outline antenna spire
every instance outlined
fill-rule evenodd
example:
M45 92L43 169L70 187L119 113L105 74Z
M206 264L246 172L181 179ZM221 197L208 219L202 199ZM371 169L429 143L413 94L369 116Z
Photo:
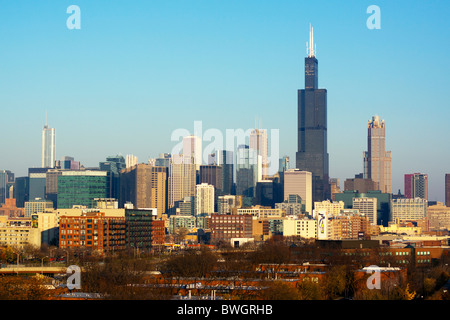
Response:
M314 44L314 39L313 28L310 23L309 43L308 41L307 44L307 53L308 57L315 57L316 53L316 48Z

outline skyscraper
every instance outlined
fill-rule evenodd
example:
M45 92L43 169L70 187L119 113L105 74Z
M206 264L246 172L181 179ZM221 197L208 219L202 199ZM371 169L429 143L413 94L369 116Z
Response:
M195 214L200 215L205 213L210 214L214 213L215 200L214 186L206 183L202 183L197 185L196 184L195 201Z
M428 200L428 175L420 173L416 173L412 174L405 174L404 178L405 198L420 198Z
M261 163L262 175L263 179L269 175L268 144L268 140L267 131L263 129L254 129L250 132L249 139L249 147L254 150L255 150L258 156L261 156Z
M183 138L183 151L184 161L192 161L196 165L196 169L199 170L199 167L202 163L202 142L200 138L196 136L192 135Z
M325 200L329 198L329 158L327 150L327 89L318 89L318 61L316 58L316 51L314 45L313 30L310 26L310 40L308 44L307 55L305 59L305 89L298 90L298 147L296 155L296 168L303 171L307 171L312 173L313 202Z
M379 190L384 193L391 193L391 152L385 150L385 124L384 120L380 120L380 116L373 116L371 121L368 121L368 151L364 152L364 170L363 177L366 179L372 179L373 181L378 183Z
M172 213L174 213L176 202L182 200L186 197L195 196L196 176L196 165L181 155L173 155L170 160L168 180L168 210Z
M44 126L42 133L42 168L52 168L55 166L56 154L56 129L48 127L47 122Z

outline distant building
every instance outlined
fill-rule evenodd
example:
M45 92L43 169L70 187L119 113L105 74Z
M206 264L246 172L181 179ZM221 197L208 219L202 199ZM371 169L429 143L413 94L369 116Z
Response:
M252 232L253 223L253 219L251 215L245 215L237 214L225 215L213 214L210 221L211 237L211 243L216 244L222 242L230 242L232 238L252 238L253 230Z
M168 186L168 209L170 213L175 213L176 207L176 202L182 200L186 197L195 196L196 176L196 165L190 161L184 161L183 156L178 155L174 155L171 159L169 167Z
M356 191L360 193L366 193L370 191L380 190L379 189L379 184L371 179L365 178L358 178L356 177L352 179L346 179L344 182L344 190L347 191Z
M4 204L6 199L10 198L10 194L9 190L11 185L14 185L14 173L8 170L0 170L0 204Z
M138 164L138 160L137 156L135 156L131 154L128 155L127 154L125 159L126 168L129 168Z
M121 180L120 185L121 193L120 198L122 203L129 202L133 203L134 207L138 209L143 208L156 208L158 212L158 219L166 212L167 167L158 167L147 164L138 164L133 166L126 168L121 171Z
M395 221L396 219L403 220L418 220L422 219L427 216L427 200L420 198L413 199L393 199L391 202L391 221Z
M221 194L223 187L223 171L222 173L223 168L221 166L217 165L200 165L199 178L199 183L205 183L213 186L214 187L216 192L220 192Z
M358 197L360 198L353 198L353 209L355 209L359 211L359 213L367 217L372 225L376 225L377 223L377 198Z
M326 201L319 202L315 202L314 205L314 209L317 210L325 210L330 218L330 216L335 216L340 215L341 211L345 209L345 205L343 201L334 201L332 202L328 200L324 200Z
M71 208L74 206L85 206L92 209L95 206L94 199L99 198L107 198L108 192L108 179L106 171L88 170L79 170L73 171L70 170L66 171L62 171L62 174L58 176L58 189L57 200L58 208Z
M55 164L56 156L56 129L52 128L49 128L47 124L45 124L42 133L42 158L41 160L42 168L54 168Z
M39 212L43 212L54 209L53 204L53 202L48 200L38 198L33 200L25 202L25 207L24 211L25 217L30 217L34 214Z
M227 214L231 213L231 209L234 208L240 208L242 205L242 196L234 195L224 195L218 197L218 206L217 204L219 214Z
M317 224L318 220L309 218L302 218L300 219L287 219L283 220L283 236L286 237L292 236L301 237L307 239L317 239Z
M214 186L206 183L201 183L203 184L196 185L195 204L195 215L200 215L205 213L209 214L214 213L214 207L215 191Z
M428 175L420 173L416 173L412 174L404 174L404 178L405 198L412 199L416 198L420 198L428 200Z
M371 179L378 184L379 190L385 193L391 193L391 152L385 150L385 124L384 120L380 120L380 116L373 116L371 121L368 121L367 130L368 134L367 138L368 144L368 151L364 152L364 178Z
M255 128L250 132L249 139L249 148L255 150L257 155L261 157L261 174L263 180L269 175L269 169L268 146L268 137L266 129L259 129Z
M313 201L312 194L312 176L311 172L303 171L296 169L288 169L284 174L284 200L287 200L289 195L298 195L302 200L302 202L305 206L305 211L310 214L312 214Z

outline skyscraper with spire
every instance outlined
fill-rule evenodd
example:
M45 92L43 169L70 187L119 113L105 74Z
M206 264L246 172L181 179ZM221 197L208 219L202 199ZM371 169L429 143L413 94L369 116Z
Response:
M42 155L41 164L42 168L54 168L55 164L56 156L56 130L53 128L49 128L47 122L47 114L46 119L44 127L42 131Z
M316 57L316 47L314 43L314 37L313 28L310 26L309 42L307 42L307 56L305 59L305 89L298 90L298 146L296 154L296 168L305 171L312 172L312 191L313 202L323 201L330 198L329 191L329 158L327 150L327 90L318 88L318 61Z

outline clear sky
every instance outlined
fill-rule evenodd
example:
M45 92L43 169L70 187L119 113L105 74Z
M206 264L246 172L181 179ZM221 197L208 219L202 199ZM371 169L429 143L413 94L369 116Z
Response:
M362 155L367 147L367 121L376 114L386 121L387 149L392 152L393 193L403 189L404 173L420 172L429 174L430 200L444 201L444 174L450 172L449 124L450 112L450 40L450 2L443 0L390 1L372 0L323 1L279 0L170 0L160 1L90 0L14 1L0 0L0 108L1 112L0 169L12 170L17 176L27 175L27 168L40 166L41 150L41 132L47 111L49 126L57 129L57 158L72 156L86 166L96 166L109 155L134 154L143 162L173 148L172 131L181 128L193 131L194 121L202 121L203 131L213 127L222 130L254 127L256 117L265 129L280 129L280 155L289 155L294 163L297 144L297 90L304 87L304 62L310 22L313 26L319 64L319 87L328 89L328 149L330 156L330 175L343 181L362 171ZM81 30L68 30L66 20L71 16L65 11L73 3L81 9ZM367 8L374 4L381 9L381 30L367 29Z

